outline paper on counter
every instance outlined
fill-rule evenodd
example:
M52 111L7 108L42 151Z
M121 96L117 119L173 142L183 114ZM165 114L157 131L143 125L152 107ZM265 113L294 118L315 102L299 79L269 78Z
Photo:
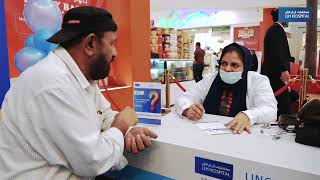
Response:
M201 123L196 123L197 126L201 129L205 130L208 134L212 135L227 134L231 134L232 132L226 127L225 126L223 123L219 122L202 122L204 123L199 122Z

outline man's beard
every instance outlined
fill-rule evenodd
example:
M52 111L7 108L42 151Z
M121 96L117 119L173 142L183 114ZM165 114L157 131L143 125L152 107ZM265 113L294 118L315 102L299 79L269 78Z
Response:
M110 69L110 65L107 60L105 55L102 53L100 53L96 59L90 66L90 75L92 79L93 80L97 80L106 78L109 74Z

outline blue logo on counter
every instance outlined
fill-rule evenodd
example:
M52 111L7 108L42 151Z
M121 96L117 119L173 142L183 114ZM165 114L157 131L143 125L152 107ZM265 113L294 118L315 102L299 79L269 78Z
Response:
M195 172L199 174L205 175L223 180L232 180L233 178L233 166L234 165L221 162L211 160L199 157L195 157Z
M281 22L308 22L311 18L312 12L311 8L305 7L292 8L292 7L282 7L278 9L278 17L279 17L278 21Z

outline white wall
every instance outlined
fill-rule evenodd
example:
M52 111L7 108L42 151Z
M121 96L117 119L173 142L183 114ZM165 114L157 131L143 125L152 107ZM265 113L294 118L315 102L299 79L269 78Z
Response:
M303 48L302 42L303 44L303 33L306 32L306 23L289 23L289 27L285 29L292 34L291 35L291 38L289 38L289 44L291 55L291 56L295 57L296 61L298 64L299 54L301 52ZM318 22L318 26L317 30L319 33L320 29L320 19L318 19L317 22Z

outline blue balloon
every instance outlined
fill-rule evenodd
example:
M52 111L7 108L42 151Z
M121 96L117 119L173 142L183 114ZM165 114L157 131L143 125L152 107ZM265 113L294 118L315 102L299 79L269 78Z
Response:
M54 32L58 31L60 29L62 21L62 14L57 4L51 0L27 0L29 1L25 4L24 11L24 15L26 22L30 29L34 32L44 29Z
M54 33L46 30L41 30L37 32L36 32L34 36L34 43L36 48L41 50L47 53L48 53L57 47L59 45L51 43L47 41L46 40L51 37Z
M18 72L22 72L31 66L35 64L44 58L47 54L44 52L35 48L29 47L25 47L18 52L15 57L15 62L16 68L20 71Z
M24 45L27 47L35 47L34 40L34 35L31 35L25 40Z

